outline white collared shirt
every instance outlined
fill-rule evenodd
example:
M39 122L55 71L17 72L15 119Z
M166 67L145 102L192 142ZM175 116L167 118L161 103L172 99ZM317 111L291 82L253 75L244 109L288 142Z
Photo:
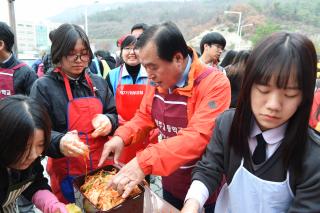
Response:
M262 132L255 121L254 122L253 126L248 139L249 147L252 155L257 145L257 143L256 136L261 133L262 133L263 137L267 144L266 149L266 157L267 159L271 157L272 155L278 148L282 142L283 137L284 138L287 125L287 123L284 124L276 128L272 129Z
M255 120L254 119L254 123L248 139L249 146L251 153L252 154L255 149L257 145L256 135L262 133L263 136L267 144L266 149L266 155L267 159L271 157L274 152L275 152L282 142L283 137L284 138L287 125L287 123L284 124L276 128L272 129L262 132L260 128L258 126ZM185 201L191 198L195 199L199 202L201 209L198 211L201 212L204 204L209 196L209 192L205 185L201 181L197 180L194 180L191 185L186 196Z

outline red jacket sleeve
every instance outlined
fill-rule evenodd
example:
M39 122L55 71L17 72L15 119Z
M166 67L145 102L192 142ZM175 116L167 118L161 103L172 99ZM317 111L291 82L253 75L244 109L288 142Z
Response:
M318 116L319 116L318 114L317 116L320 102L320 90L317 90L314 95L314 99L313 102L310 116L309 125L313 128L315 128L317 126L318 120Z
M200 158L206 147L212 134L215 122L215 120L219 114L229 108L231 96L230 83L226 76L220 72L214 72L204 79L201 82L198 86L194 88L193 94L188 101L188 110L194 110L186 128L180 130L176 136L163 140L159 143L150 145L145 149L137 154L137 158L140 166L144 173L165 176L169 175L181 166L194 159Z

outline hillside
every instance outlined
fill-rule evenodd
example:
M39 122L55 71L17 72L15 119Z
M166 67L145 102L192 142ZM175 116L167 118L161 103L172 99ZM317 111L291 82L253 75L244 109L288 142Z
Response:
M222 1L218 0L188 0L183 1L142 2L119 4L114 4L112 6L101 5L99 11L99 5L95 5L95 10L90 12L88 18L88 25L89 37L96 47L100 48L115 49L115 42L120 36L129 32L132 25L136 23L143 22L149 24L161 23L169 20L175 22L179 27L188 41L197 41L193 43L197 46L198 34L202 37L203 33L212 30L216 30L222 32L226 37L230 37L230 43L234 43L234 36L236 32L239 16L236 14L225 14L224 11L237 11L242 13L242 25L250 25L242 30L242 35L245 43L248 39L254 43L264 36L274 31L281 30L302 32L308 35L316 44L319 51L320 37L320 0L227 0ZM78 17L70 20L70 17L76 17L69 14L68 22L71 22L83 25L84 16L78 13ZM233 49L233 44L228 46Z
M218 4L218 0L215 1L195 1L186 1L183 3L175 1L159 2L133 3L120 6L116 9L99 12L89 17L89 31L90 37L96 41L96 43L103 42L107 39L112 44L114 44L116 40L124 34L129 33L131 27L136 23L143 22L149 24L149 25L164 22L169 20L175 22L179 27L187 40L191 39L206 29L210 28L220 21L218 17L223 15L223 6L212 7L212 4Z

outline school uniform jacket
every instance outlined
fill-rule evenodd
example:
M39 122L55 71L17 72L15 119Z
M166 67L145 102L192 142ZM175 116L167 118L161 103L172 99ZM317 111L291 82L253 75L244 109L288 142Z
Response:
M200 180L206 187L211 195L217 187L218 187L221 179L221 174L225 174L228 185L231 183L233 176L240 165L242 157L236 154L232 148L231 149L228 143L229 133L234 115L235 109L230 109L217 118L214 133L201 160L197 164L193 171L192 180ZM289 181L291 190L294 194L294 198L288 212L297 212L301 213L320 212L320 138L312 129L308 129L308 139L306 142L306 151L304 157L301 174L297 176L289 169ZM261 167L254 171L253 164L251 159L244 159L244 167L250 172L256 176L267 181L280 182L284 181L287 175L287 171L284 167L283 161L280 157L280 153L283 147L283 142L275 152Z
M46 189L51 191L51 189L49 185L48 186L48 181L43 175L43 167L41 164L41 159L39 158L38 157L28 169L24 170L11 170L11 175L9 175L7 168L0 166L0 205L0 213L2 208L1 205L5 202L6 196L8 192L8 186L10 181L13 184L17 184L30 178L34 177L33 183L29 186L23 191L22 195L30 201L32 200L32 196L39 190L44 190Z

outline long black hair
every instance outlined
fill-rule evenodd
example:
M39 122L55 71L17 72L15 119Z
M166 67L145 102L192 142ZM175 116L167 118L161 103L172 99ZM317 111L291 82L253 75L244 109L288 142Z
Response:
M223 68L227 67L227 66L232 64L233 61L237 54L237 51L233 50L229 50L226 54L221 63L220 62L220 66L224 67Z
M8 167L10 165L18 162L23 155L27 149L28 145L28 141L34 137L34 133L35 129L39 129L44 131L44 152L48 147L50 142L51 128L51 123L50 118L45 108L33 99L26 96L18 95L13 95L0 100L0 165L4 167Z
M248 59L251 52L248 50L243 50L238 52L230 65L229 67L228 65L227 74L228 76L233 75L240 74L242 77L244 69L246 65L246 63Z
M238 103L229 135L229 143L238 154L244 157L249 157L248 137L252 126L253 115L251 105L251 99L249 95L251 91L253 84L267 84L272 77L275 77L278 88L285 88L292 73L298 81L298 86L302 93L302 100L300 105L294 115L289 119L283 142L283 151L282 156L285 167L289 168L291 165L296 173L301 169L306 140L307 140L308 124L314 93L314 89L316 76L316 53L314 45L306 36L296 33L292 33L278 32L266 38L255 47L248 59L246 66Z

